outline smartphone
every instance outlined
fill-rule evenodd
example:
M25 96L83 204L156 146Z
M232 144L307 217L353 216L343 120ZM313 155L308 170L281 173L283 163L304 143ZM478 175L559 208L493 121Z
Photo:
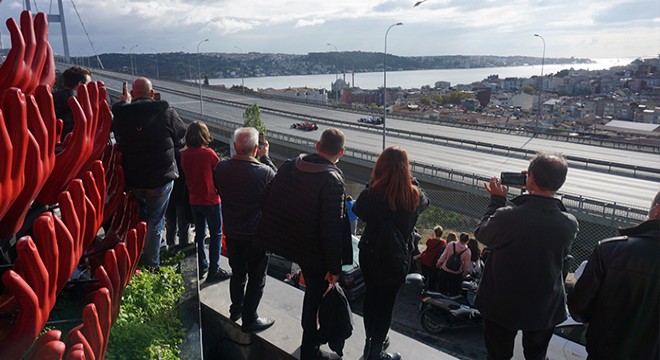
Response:
M122 94L125 98L128 94L128 86L127 82L124 81L122 87Z
M155 92L154 95L154 100L156 100L160 101L161 99L161 94L159 92Z
M262 148L265 143L265 137L263 133L261 131L259 134L259 141L258 139L259 148Z
M526 185L526 174L521 172L502 172L500 175L500 180L502 185L509 185L522 186Z

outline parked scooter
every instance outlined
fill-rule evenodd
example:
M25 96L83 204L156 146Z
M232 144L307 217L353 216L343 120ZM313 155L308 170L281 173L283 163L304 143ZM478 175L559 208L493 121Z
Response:
M478 285L476 280L467 280L462 282L462 288L464 295L454 296L450 296L437 292L429 291L424 284L424 277L420 274L409 274L406 278L406 283L417 286L421 289L421 293L420 297L421 301L419 313L422 328L426 331L433 334L438 334L446 330L450 330L468 327L482 326L482 318L479 310L473 307L473 303Z

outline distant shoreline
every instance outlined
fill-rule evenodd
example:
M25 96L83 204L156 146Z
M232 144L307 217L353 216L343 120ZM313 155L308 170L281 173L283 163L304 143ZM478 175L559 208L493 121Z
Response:
M387 85L392 88L399 87L407 89L419 88L425 85L434 86L435 82L442 81L447 81L453 86L461 84L463 85L481 81L492 75L497 75L501 78L511 77L526 78L540 75L541 65L524 65L522 66L490 67L463 69L435 69L396 71L387 70ZM331 83L335 81L335 74L314 74L310 75L299 75L248 77L244 78L245 87L256 89L264 89L268 88L279 89L295 88L330 89ZM624 66L629 64L637 58L598 58L587 64L566 63L562 64L544 64L544 75L550 75L565 69L605 70L615 66ZM353 85L353 77L355 86L364 89L376 89L383 86L383 71L378 72L364 72L352 74L347 73L345 81ZM210 85L241 86L241 77L230 78L209 79ZM339 77L344 79L344 74L340 72Z

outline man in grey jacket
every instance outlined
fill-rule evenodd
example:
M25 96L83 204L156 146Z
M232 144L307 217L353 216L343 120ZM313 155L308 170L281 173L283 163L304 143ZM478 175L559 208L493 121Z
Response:
M575 217L567 212L561 201L554 197L557 191L564 183L568 168L565 158L559 154L538 153L531 161L528 168L525 187L528 193L512 199L513 206L506 206L507 189L493 176L485 186L491 197L489 206L475 231L476 239L489 247L491 253L486 263L475 302L484 319L484 337L489 359L510 359L513 355L514 340L518 330L522 330L525 359L545 359L548 344L555 326L567 319L563 270L564 262L578 231L578 223Z
M262 297L265 284L268 259L263 249L254 243L258 222L261 215L259 208L259 199L263 190L276 174L276 169L269 157L269 145L266 140L262 145L258 141L258 131L254 128L237 128L233 137L236 154L230 159L220 161L215 168L214 179L216 187L222 199L224 228L229 261L232 271L230 283L230 295L232 303L230 307L230 319L235 321L242 317L242 329L247 333L266 329L274 323L274 319L257 317L257 308Z

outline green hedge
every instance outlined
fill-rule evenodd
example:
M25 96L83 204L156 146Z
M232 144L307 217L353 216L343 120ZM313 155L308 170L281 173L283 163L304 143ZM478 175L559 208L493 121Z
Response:
M106 359L155 359L170 360L179 359L179 347L183 340L184 330L178 315L178 305L179 299L184 289L181 274L177 272L177 266L162 266L159 270L151 271L142 269L137 271L126 288L123 297L120 313L111 330L110 341L106 355Z

